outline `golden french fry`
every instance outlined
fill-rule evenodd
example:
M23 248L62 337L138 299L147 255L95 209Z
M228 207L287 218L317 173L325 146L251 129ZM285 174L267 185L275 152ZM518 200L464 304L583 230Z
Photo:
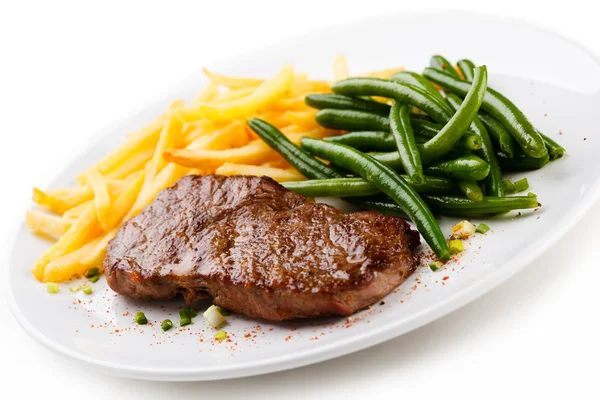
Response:
M96 244L93 250L86 254L81 258L81 262L85 265L92 267L97 267L102 271L102 261L103 261L108 243L115 237L118 232L119 228L117 227L108 232L105 233Z
M104 178L100 173L93 171L87 172L87 180L94 193L94 201L97 217L101 227L105 230L107 230L106 225L108 220L108 216L111 206L111 198L106 180Z
M270 167L240 164L230 163L225 163L215 171L217 174L229 176L234 175L268 176L278 182L294 181L303 180L306 178L294 169L285 169Z
M133 173L139 171L143 170L146 164L152 157L154 153L154 148L147 148L149 149L142 150L132 155L128 158L124 160L121 164L110 172L105 175L106 179L114 180L123 179Z
M216 104L208 103L201 104L199 110L201 116L210 120L217 121L224 121L232 119L242 118L267 105L289 90L294 78L292 65L286 65L282 69L276 76L271 79L265 81L260 85L250 94L245 97L235 100Z
M270 104L265 111L277 111L294 110L309 109L309 107L305 104L304 95L298 96L279 99Z
M194 100L191 106L192 109L196 109L201 103L208 102L215 98L219 93L218 85L211 83L204 88L197 96Z
M72 208L66 211L62 214L63 218L68 219L77 219L85 210L89 206L94 204L94 200L92 199L91 199Z
M260 164L261 167L274 168L284 169L288 169L292 168L290 164L286 161L283 159L278 160L270 161Z
M233 89L238 89L250 87L254 88L262 84L263 80L259 79L247 78L232 77L223 75L216 73L210 71L203 67L203 71L208 78L211 82L213 84L224 86Z
M98 223L95 204L91 204L71 226L64 235L39 258L34 266L32 271L35 277L39 280L44 280L44 270L47 264L55 259L73 251L89 240L92 235L97 232L98 227Z
M398 67L400 68L384 69L386 70L375 71L360 75L356 76L372 77L385 79L389 79L392 75L398 72L404 71L405 67Z
M58 257L47 264L41 280L45 282L63 282L81 276L92 266L81 261L95 250L102 237L97 238L68 254Z
M349 77L349 73L348 68L347 61L345 56L340 54L334 60L333 65L334 77L335 81L343 80Z
M184 149L169 149L164 154L165 159L171 162L191 168L198 168L202 169L211 168L217 168L227 162L250 164L258 164L275 158L276 153L265 143L260 140L256 140L243 147L224 150L206 150L200 149L196 150Z
M36 234L56 239L58 239L68 231L74 221L72 220L42 212L34 210L28 210L26 213L26 225Z
M308 111L285 111L284 118L291 123L300 126L304 127L307 129L311 129L320 127L315 118L316 116L316 110L312 110Z
M142 172L130 182L116 198L114 202L110 206L105 216L103 216L103 220L99 218L102 228L106 231L113 229L128 213L132 208L138 197L144 181L144 173Z
M182 141L183 145L186 146L190 143L202 136L217 129L219 125L211 121L207 120L196 120L198 121L189 122L185 124L181 133L183 138Z
M45 192L39 189L34 187L32 200L38 204L46 207L53 212L60 214L93 198L93 193L90 187L86 186L78 186L73 188L53 190Z

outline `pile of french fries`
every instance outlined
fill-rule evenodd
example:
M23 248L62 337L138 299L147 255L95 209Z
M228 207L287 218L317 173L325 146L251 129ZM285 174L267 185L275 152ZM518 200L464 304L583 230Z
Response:
M77 177L78 185L72 188L43 191L34 187L33 201L45 209L27 211L26 221L31 231L57 241L37 260L32 270L34 277L43 282L61 282L82 276L91 267L101 268L107 246L123 223L136 215L152 202L160 191L172 185L185 175L195 174L247 175L268 176L279 182L305 179L297 171L246 127L246 119L257 117L265 120L277 127L293 142L298 143L303 136L323 138L340 132L322 128L315 123L315 111L304 104L304 96L310 93L329 93L331 81L311 80L306 74L296 73L291 65L285 65L275 76L266 80L231 77L204 70L209 83L188 107L181 101L173 101L164 114L139 131L130 133L123 144ZM334 62L335 80L348 78L348 70L345 58L339 55ZM367 74L370 76L387 77L402 69L393 69Z

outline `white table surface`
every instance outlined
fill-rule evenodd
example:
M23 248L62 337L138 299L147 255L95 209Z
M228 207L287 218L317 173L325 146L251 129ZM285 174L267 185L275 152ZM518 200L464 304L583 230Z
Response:
M556 396L581 399L598 397L597 371L600 354L599 302L600 210L593 210L560 244L514 278L475 302L435 322L392 341L349 356L305 368L253 378L204 383L156 383L128 380L99 374L72 363L43 348L26 335L9 313L5 300L0 305L0 380L3 394L13 394L23 398L110 398L145 399L193 396L197 398L365 398L476 398L503 399ZM0 6L0 172L0 252L9 251L5 235L17 216L14 211L29 199L31 186L46 179L47 172L68 161L71 153L82 146L101 128L120 119L161 95L181 76L199 68L210 60L223 58L338 22L342 23L381 13L447 8L449 1L417 0L411 2L389 1L300 2L234 1L221 2L131 1L78 2L38 1L3 2ZM452 7L527 19L568 36L600 54L600 26L593 2L573 0L560 3L504 0L499 2L453 0ZM548 273L541 279L533 270L542 268Z

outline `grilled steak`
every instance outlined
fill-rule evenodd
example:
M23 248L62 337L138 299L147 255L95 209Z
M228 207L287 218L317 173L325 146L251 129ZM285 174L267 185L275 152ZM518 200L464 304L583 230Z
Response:
M333 315L348 315L371 304L387 294L415 270L416 262L411 250L419 245L419 236L401 219L372 212L347 214L327 204L320 204L288 190L267 177L230 176L185 176L172 187L161 192L155 201L137 216L124 224L114 239L110 242L104 262L105 275L111 288L118 293L138 299L169 299L181 294L189 304L203 297L212 297L215 304L252 317L276 320Z

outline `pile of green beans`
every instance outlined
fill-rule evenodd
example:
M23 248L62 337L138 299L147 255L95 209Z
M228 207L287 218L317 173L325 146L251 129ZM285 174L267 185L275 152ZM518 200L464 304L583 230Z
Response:
M306 96L305 104L317 109L316 120L323 127L348 132L322 140L304 137L299 147L287 139L277 128L260 119L252 119L247 122L253 131L309 180L282 184L287 188L309 197L340 197L362 209L373 210L410 219L440 260L445 261L450 257L449 247L433 213L458 217L484 217L516 210L540 207L536 194L505 197L504 171L524 171L537 169L565 155L565 149L552 139L538 131L520 110L505 96L487 86L487 70L485 66L476 67L470 60L460 60L455 67L442 56L436 55L422 74L405 71L393 75L390 79L368 78L350 78L332 84L333 94L315 94ZM387 98L388 102L371 99L371 96Z

